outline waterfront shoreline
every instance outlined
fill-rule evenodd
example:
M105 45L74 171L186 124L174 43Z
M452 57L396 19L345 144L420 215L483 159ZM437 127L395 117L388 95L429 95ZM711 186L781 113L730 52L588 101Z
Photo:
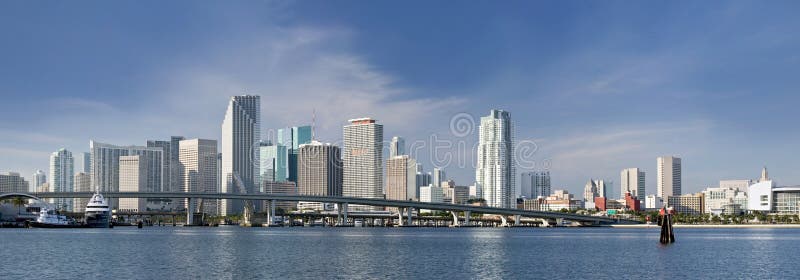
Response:
M676 228L751 228L790 228L795 229L800 228L800 224L674 224L673 227ZM618 228L661 228L656 224L637 224L633 225L610 225L607 227Z

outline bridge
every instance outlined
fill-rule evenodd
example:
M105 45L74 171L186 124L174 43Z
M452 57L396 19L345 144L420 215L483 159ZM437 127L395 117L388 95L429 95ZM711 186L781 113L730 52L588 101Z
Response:
M454 219L454 224L458 224L458 217L457 212L464 212L464 219L468 224L471 213L499 215L505 226L508 215L514 218L514 224L519 224L521 217L574 221L584 224L615 224L622 223L629 224L642 223L638 221L620 219L598 216L591 216L557 212L527 210L511 208L499 208L447 203L434 203L413 201L377 199L335 196L319 196L276 194L250 194L206 192L104 192L103 195L107 198L162 198L185 199L225 199L248 200L264 200L273 202L269 216L274 216L274 201L296 201L328 203L337 204L340 218L346 220L348 205L360 205L384 207L395 207L400 210L399 217L402 225L404 209L408 217L405 224L410 225L413 209L422 209L451 212ZM12 193L0 194L0 198L15 196L21 196L35 199L52 198L89 198L95 193L91 192L35 192L33 193Z

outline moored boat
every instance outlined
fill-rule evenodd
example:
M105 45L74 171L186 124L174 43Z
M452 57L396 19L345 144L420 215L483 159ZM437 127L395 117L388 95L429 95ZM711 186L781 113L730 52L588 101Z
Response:
M93 228L110 228L110 219L111 215L108 204L107 200L99 193L95 193L89 201L86 207L84 224L88 227Z

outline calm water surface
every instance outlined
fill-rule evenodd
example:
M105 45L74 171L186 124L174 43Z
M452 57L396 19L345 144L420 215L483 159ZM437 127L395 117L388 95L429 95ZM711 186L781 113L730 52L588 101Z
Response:
M658 245L658 231L651 229L572 228L250 228L229 227L207 228L151 227L142 229L131 228L99 229L0 229L0 279L350 279L537 279L541 278L584 279L800 279L800 229L676 229L677 243L667 246Z

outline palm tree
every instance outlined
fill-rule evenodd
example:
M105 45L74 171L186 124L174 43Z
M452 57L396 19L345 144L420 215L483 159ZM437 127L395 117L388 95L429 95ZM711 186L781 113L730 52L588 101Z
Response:
M18 215L21 215L21 206L23 206L27 203L27 199L25 199L21 197L15 197L12 201L12 202L18 209Z

